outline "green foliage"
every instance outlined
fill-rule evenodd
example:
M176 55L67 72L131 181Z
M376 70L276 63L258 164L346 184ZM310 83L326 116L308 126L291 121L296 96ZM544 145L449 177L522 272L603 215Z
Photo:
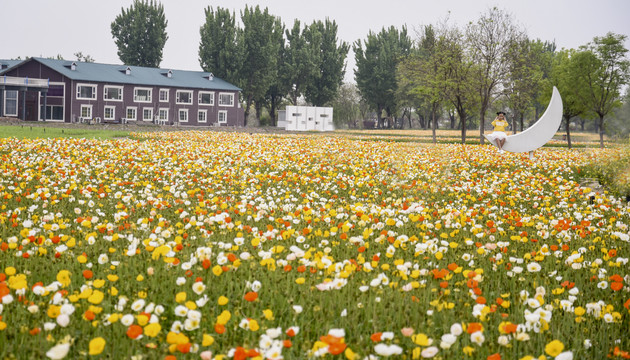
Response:
M609 33L603 37L595 37L593 41L585 46L581 47L577 65L586 78L588 94L587 101L590 110L599 116L598 125L600 133L600 145L603 149L604 119L614 108L621 106L621 89L630 79L630 60L625 56L628 51L623 45L627 36L613 33Z
M577 66L578 52L572 49L568 50L563 49L555 54L553 58L553 65L548 82L557 87L562 96L563 104L563 119L566 131L568 146L571 147L570 124L572 118L586 113L588 109L585 101L587 88L585 81L585 76L579 72L580 68ZM551 88L549 85L545 92L547 101L551 95Z
M535 100L540 90L543 78L542 63L542 54L544 54L543 44L539 41L532 41L526 38L522 38L512 43L507 55L508 61L508 68L507 83L505 87L505 94L507 98L507 103L512 111L513 119L512 130L516 131L517 127L515 122L516 118L520 120L520 131L524 130L523 120L526 112L534 105Z
M309 74L311 76L306 86L305 93L306 100L315 106L323 106L330 103L335 97L340 86L341 86L345 72L345 60L349 49L349 45L343 41L338 44L337 35L338 26L335 21L331 21L327 18L324 22L320 20L313 22L304 33L310 48L309 52L312 56L312 64L314 72Z
M239 36L240 30L235 23L236 18L234 13L230 13L229 10L219 7L215 11L211 6L205 9L206 20L200 29L199 62L203 70L232 83L238 83L238 78L241 68L241 57L239 45Z
M362 108L364 108L364 104L362 104L356 85L349 83L344 83L340 88L336 97L332 103L334 110L334 115L333 119L335 127L338 129L344 127L355 128L359 127L359 120L362 119Z
M302 28L299 20L296 19L292 28L285 31L286 38L287 42L283 52L283 64L279 76L284 87L292 104L297 106L297 99L303 95L308 84L316 75L318 71L316 59L319 57L319 51L315 51L314 47L306 40L309 35L309 27Z
M357 40L353 46L357 69L355 73L355 80L362 97L378 112L379 126L382 127L382 111L385 110L389 116L393 115L397 107L395 95L397 89L396 70L399 63L411 53L412 42L407 33L407 29L404 25L400 31L393 26L388 29L383 28L380 33L376 34L370 31L366 40Z
M284 30L279 18L269 14L268 9L261 10L259 6L252 8L246 6L241 13L241 18L243 25L241 44L243 65L238 76L246 103L245 112L245 121L247 121L250 107L254 101L261 101L277 77L277 60L280 43L277 39L278 34L282 34Z
M599 159L582 168L580 174L583 177L596 179L604 186L606 190L618 197L623 197L630 196L630 146L626 145L625 151L614 157L603 159Z
M615 110L613 114L609 119L607 125L605 129L607 135L613 138L627 143L630 135L630 89L627 88L625 96L623 100L623 105Z
M128 65L152 67L158 67L162 59L164 45L168 38L166 31L167 23L164 13L163 5L159 2L144 0L135 0L133 4L126 10L123 8L121 12L111 24L111 29L112 35L118 48L118 55L120 59L124 64Z
M88 62L92 63L96 61L95 60L92 56L88 54L84 54L81 51L74 53L75 58L76 56L77 61ZM60 56L59 54L58 57Z

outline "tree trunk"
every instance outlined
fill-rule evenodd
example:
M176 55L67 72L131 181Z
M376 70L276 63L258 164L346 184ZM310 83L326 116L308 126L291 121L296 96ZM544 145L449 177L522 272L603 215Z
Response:
M436 120L436 110L434 109L432 109L432 131L433 143L434 145L437 143L436 138L437 118Z
M408 114L409 128L412 129L412 125L411 110Z
M255 102L255 110L256 116L259 126L262 125L261 122L262 106L263 105L258 102Z
M604 147L604 115L599 114L599 146L602 150Z
M485 141L485 137L483 136L484 132L485 122L485 109L481 109L483 110L480 113L480 144L482 144L483 145Z
M518 116L515 113L515 115L512 119L512 125L511 123L512 128L512 132L515 133L516 133L517 129L516 124L516 120Z
M569 116L565 116L566 126L566 135L568 147L570 150L572 147L570 133L570 118Z
M247 125L248 118L252 102L253 102L253 96L248 94L246 102L246 106L244 110L244 127L248 126Z
M456 119L455 120L455 115L450 113L449 111L450 125L450 130L455 129Z
M377 128L383 128L383 122L382 113L383 109L382 105L378 105L377 114Z
M585 119L581 119L580 122L581 131L584 132L585 126Z
M277 124L276 104L276 96L271 96L270 111L271 122L271 126L275 127Z
M520 118L520 131L522 132L524 129L524 113L521 113Z
M459 112L458 110L459 118L460 116L461 132L462 144L465 144L466 140L466 115L464 111Z

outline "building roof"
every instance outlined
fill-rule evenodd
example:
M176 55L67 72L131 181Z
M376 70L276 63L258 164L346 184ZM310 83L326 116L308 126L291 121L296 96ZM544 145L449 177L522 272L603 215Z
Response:
M5 69L10 68L22 62L24 60L14 60L0 59L0 72Z
M121 65L116 65L86 62L39 58L32 58L13 65L7 69L0 71L0 74L29 61L37 61L72 80L79 81L124 84L202 89L215 90L240 91L241 89L221 79L213 76L209 81L210 72L177 70ZM75 70L71 69L74 62ZM130 70L127 76L126 69ZM171 72L171 77L166 76Z

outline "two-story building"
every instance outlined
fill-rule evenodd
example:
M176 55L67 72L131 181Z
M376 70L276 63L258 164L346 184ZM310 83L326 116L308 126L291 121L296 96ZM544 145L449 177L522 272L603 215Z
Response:
M239 100L240 89L233 85L206 72L176 70L38 58L31 58L22 62L0 60L0 93L0 116L19 118L23 120L71 122L108 122L117 123L138 122L200 126L242 126L244 113Z

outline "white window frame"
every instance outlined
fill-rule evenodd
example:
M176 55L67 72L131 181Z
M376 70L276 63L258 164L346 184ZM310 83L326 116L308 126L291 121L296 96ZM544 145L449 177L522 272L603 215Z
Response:
M65 110L65 106L63 105L53 105L47 104L46 107L44 117L45 115L46 119L46 121L64 121ZM53 113L53 108L57 107L55 108L61 108L62 110L62 118L60 119L53 119L52 116L54 112ZM50 119L46 117L48 115L46 115L48 111L46 110L49 108L51 108L51 117Z
M179 109L178 112L178 121L181 123L187 123L189 120L189 115L188 117L189 111L188 109ZM186 114L185 118L187 119L183 120L182 119L181 114Z
M143 108L143 113L142 120L145 121L152 121L153 119L153 108L152 108L147 107ZM147 119L145 116L145 112L148 111L150 112L150 117Z
M214 92L206 91L199 91L198 94L198 105L202 106L214 106ZM208 103L202 103L202 101L201 100L203 95L210 95L210 102Z
M152 88L139 87L135 87L134 90L134 102L143 103L151 103L152 101ZM139 100L138 97L138 92L139 90L148 92L148 100Z
M171 89L167 89L161 88L163 89L159 89L159 102L169 102L170 90ZM162 94L164 93L166 94L166 98L164 99L162 99Z
M3 107L4 115L7 116L16 116L18 115L19 91L17 90L5 90L4 97L3 95L4 101ZM15 113L8 113L7 110L7 106L6 106L8 98L6 94L10 92L14 92L16 94L15 99L16 100L11 99L10 101L15 101Z
M198 110L197 122L200 123L207 123L207 110ZM201 114L203 114L203 120L200 119Z
M90 119L93 118L93 113L92 108L93 106L89 104L81 104L80 109L80 117L82 118L86 118ZM89 114L88 116L84 116L83 114L83 110L85 109L89 109Z
M132 107L130 106L125 109L125 118L128 120L137 120L137 107ZM133 110L134 112L134 118L128 117L129 113L129 110Z
M167 108L159 108L158 113L158 120L164 121L168 121L169 115L169 109ZM164 112L166 116L163 119L161 116L162 112Z
M76 92L76 99L79 100L96 100L97 96L98 86L94 84L81 83L77 83ZM93 89L93 97L89 98L85 97L80 97L81 94L79 89L82 87L92 87Z
M234 97L235 99L234 93L229 93L221 92L223 93L219 93L219 106L228 107L233 107L234 105ZM222 98L223 95L227 95L230 96L231 100L232 101L228 104L223 103Z
M122 86L118 86L106 85L104 86L103 99L105 101L115 101L122 102L123 100L123 95L124 87ZM109 88L110 89L115 89L119 90L119 94L120 98L116 99L113 99L107 98Z
M176 104L192 104L193 102L193 91L191 90L177 90L176 93ZM183 93L188 93L189 95L190 102L181 102L180 99L180 94L182 94Z
M218 111L218 123L221 124L227 124L227 113L229 113L225 110L222 110ZM222 116L223 114L223 121L221 121Z
M103 119L106 120L115 120L116 106L106 106L108 105L104 106ZM112 110L112 115L111 117L107 117L107 111L108 109Z

